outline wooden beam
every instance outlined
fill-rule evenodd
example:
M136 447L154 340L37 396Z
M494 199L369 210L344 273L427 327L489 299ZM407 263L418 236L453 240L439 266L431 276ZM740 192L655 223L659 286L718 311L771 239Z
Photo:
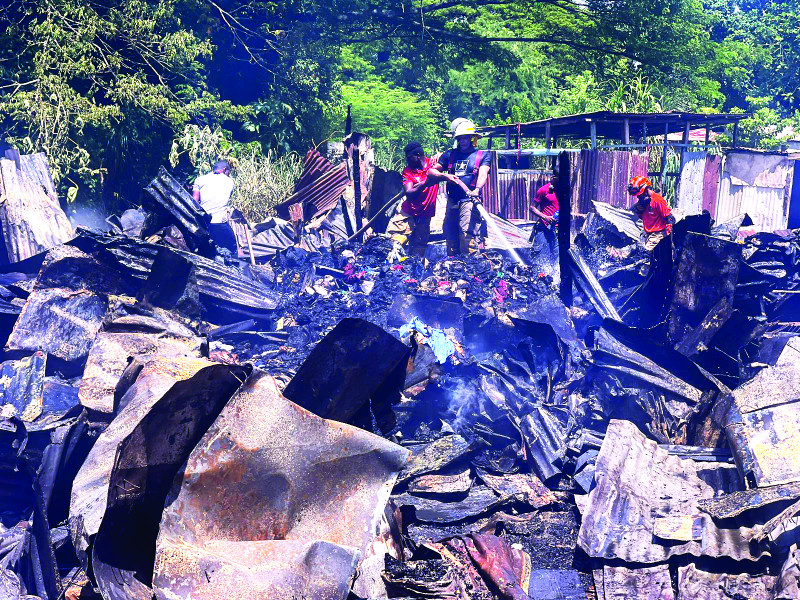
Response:
M570 164L568 152L564 151L558 155L558 163L559 179L555 190L559 203L559 213L557 237L559 252L560 287L560 296L563 303L568 307L572 305L573 296L572 283L572 275L569 253L571 241L571 207ZM591 128L594 132L594 122Z
M706 148L709 144L710 136L710 130L711 126L708 122L706 125L705 132L705 144Z
M551 148L551 124L549 120L548 120L545 126L545 146L547 149Z
M630 144L630 126L629 119L624 119L623 126L623 144L627 145Z
M506 127L505 134L505 149L511 149L510 136L510 127Z
M590 120L591 149L597 149L597 141L596 122Z
M738 147L738 135L739 123L737 120L734 124L733 135L733 146L734 148Z
M493 137L491 136L489 136L487 144L487 149L491 150L493 146Z

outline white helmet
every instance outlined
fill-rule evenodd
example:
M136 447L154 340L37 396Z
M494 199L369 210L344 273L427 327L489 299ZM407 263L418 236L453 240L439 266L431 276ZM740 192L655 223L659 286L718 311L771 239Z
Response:
M475 129L475 126L473 122L467 119L463 119L460 123L458 123L453 132L453 137L455 138L466 135L474 136L478 135Z
M451 134L454 134L458 126L463 122L468 121L468 119L461 117L454 119L451 123L450 128Z

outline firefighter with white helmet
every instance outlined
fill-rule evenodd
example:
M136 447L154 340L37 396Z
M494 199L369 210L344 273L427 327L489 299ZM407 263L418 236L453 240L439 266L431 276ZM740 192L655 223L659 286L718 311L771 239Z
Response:
M477 209L481 193L488 180L491 158L489 153L478 149L476 145L479 138L473 122L467 119L460 118L453 121L451 128L456 143L454 148L444 153L439 159L434 169L456 176L463 185L448 184L446 189L448 198L444 227L449 255L472 253L483 247L485 236L485 224Z

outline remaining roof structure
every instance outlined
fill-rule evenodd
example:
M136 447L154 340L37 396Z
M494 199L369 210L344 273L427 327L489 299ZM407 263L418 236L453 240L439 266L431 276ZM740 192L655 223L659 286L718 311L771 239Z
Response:
M525 123L478 127L476 131L485 136L496 137L505 136L507 140L517 136L529 138L542 138L549 142L553 139L592 139L595 145L597 139L621 140L623 144L629 144L630 140L652 136L677 133L687 134L692 128L705 128L710 132L732 124L735 128L739 121L747 117L745 113L734 114L724 113L709 114L676 112L656 113L618 113L610 111L593 112L541 120Z

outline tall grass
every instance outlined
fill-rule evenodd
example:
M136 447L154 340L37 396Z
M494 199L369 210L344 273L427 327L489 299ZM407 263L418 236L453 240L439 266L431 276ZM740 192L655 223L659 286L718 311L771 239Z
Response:
M257 223L275 215L275 206L289 197L293 191L294 184L303 172L303 159L297 154L293 152L281 155L271 150L264 154L258 149L249 148L238 156L234 176L236 185L232 201L233 206L239 209L250 223Z

